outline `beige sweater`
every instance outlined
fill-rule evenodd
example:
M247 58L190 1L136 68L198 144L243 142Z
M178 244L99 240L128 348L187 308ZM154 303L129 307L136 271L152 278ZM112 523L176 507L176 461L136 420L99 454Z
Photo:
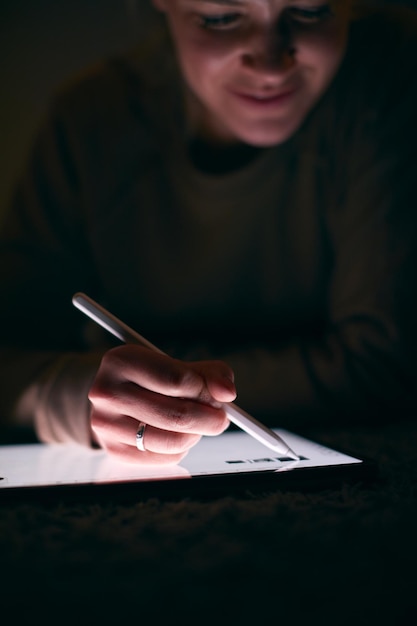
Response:
M171 354L185 358L222 357L235 369L239 405L273 425L297 425L306 421L380 420L416 409L417 285L416 115L417 31L415 20L377 14L353 24L347 57L330 89L294 137L282 145L258 152L250 162L224 174L206 171L192 159L181 104L181 86L168 41L162 36L141 51L102 63L66 87L55 98L16 193L0 242L0 390L0 415L5 424L34 424L41 440L90 442L87 393L102 353L113 342L71 306L71 296L83 290Z

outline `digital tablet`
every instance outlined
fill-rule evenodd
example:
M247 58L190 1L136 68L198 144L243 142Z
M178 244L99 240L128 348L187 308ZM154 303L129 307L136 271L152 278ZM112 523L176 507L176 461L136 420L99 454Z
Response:
M125 463L115 459L102 450L89 449L75 444L32 444L0 446L0 503L11 497L53 498L72 495L77 497L102 495L108 498L121 498L127 496L135 498L192 496L202 498L220 495L295 489L326 488L354 481L366 481L375 475L375 468L370 461L326 446L283 429L274 429L300 457L299 462L279 456L242 431L228 431L217 437L204 437L188 454L179 465L161 466L144 466Z

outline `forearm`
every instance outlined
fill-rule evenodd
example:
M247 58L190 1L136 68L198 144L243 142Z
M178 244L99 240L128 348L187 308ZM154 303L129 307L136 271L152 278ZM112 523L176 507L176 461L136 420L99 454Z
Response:
M2 382L0 412L4 427L32 427L40 441L51 442L74 442L89 446L92 442L89 414L88 392L100 362L101 354L97 353L80 354L76 353L28 352L7 349L0 352L0 375Z
M273 348L265 346L221 355L231 366L235 372L238 396L236 402L246 410L273 425L291 426L295 424L352 423L365 420L376 423L388 416L417 410L411 364L405 354L395 350L369 330L352 323L352 328L336 329L329 331L320 338L308 339L302 341L295 339L285 346Z

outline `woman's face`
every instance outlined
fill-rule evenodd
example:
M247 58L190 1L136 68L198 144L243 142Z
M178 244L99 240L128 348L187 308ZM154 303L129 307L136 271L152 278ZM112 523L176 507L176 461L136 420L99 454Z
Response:
M213 141L224 143L243 142L254 146L265 147L283 142L296 131L308 113L325 91L338 69L345 52L349 26L351 0L153 0L156 7L166 14L185 80L189 90L189 112L196 130Z

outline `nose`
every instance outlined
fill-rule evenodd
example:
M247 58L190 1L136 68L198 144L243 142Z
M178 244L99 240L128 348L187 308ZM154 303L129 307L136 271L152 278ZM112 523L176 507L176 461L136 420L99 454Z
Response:
M249 36L243 49L241 55L241 61L243 66L247 69L257 73L266 75L270 74L275 76L278 74L286 73L295 63L295 50L289 29L282 25L279 27L258 29Z

